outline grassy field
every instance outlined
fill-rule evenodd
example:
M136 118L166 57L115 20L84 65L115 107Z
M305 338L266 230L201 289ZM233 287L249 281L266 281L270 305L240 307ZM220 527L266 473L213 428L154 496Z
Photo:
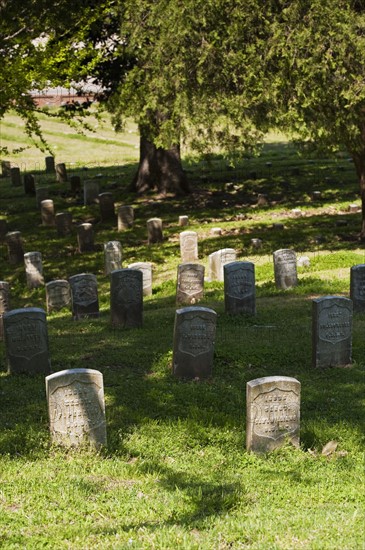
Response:
M75 223L92 221L97 241L94 253L78 254L75 228L71 237L58 238L55 229L43 226L33 197L25 196L22 188L12 187L9 178L0 178L0 216L7 219L8 229L22 231L25 251L41 251L46 282L84 272L97 274L101 317L73 322L67 309L47 316L52 371L82 367L95 368L104 374L108 446L100 452L66 450L50 445L44 376L7 375L4 344L0 341L0 547L6 549L151 549L300 549L360 550L364 548L364 418L365 314L354 313L353 340L353 364L347 368L315 369L311 366L311 300L321 295L349 295L350 266L365 262L365 253L357 238L360 227L360 213L349 213L349 204L359 203L357 184L353 166L344 154L333 159L303 157L280 137L272 136L259 156L239 162L234 170L218 155L203 159L183 158L194 192L184 198L151 194L141 197L132 196L127 188L138 159L138 137L134 126L118 137L101 121L95 135L71 135L68 127L44 121L46 134L52 137L57 162L65 162L69 173L88 179L98 178L101 191L112 191L117 205L134 204L136 215L134 228L118 233L116 222L101 222L98 205L85 206L70 193L69 183L59 184L43 170L44 154L31 149L8 158L35 175L37 185L48 184L57 212L69 210ZM199 262L208 267L208 254L223 247L236 248L238 259L255 262L257 286L257 316L232 317L224 313L223 282L206 282L202 305L213 308L218 315L213 377L207 382L183 382L173 379L171 371L176 275L179 258L179 215L189 215L189 228L199 234ZM245 452L246 382L270 374L296 377L302 384L300 449L287 446L265 456ZM121 330L111 327L109 311L109 281L103 272L103 242L121 240L124 266L135 261L150 261L153 265L153 295L144 299L144 328ZM45 288L27 290L23 265L9 266L5 243L0 243L0 279L11 283L11 308L34 306L45 308ZM299 286L285 292L275 288L272 255L277 248L294 248L298 257L309 256L311 266L298 269ZM160 215L164 224L164 243L147 245L146 219ZM1 145L20 144L18 122L11 116L2 122ZM327 456L321 452L328 441L335 441L338 448ZM269 205L257 206L257 194L267 194ZM256 250L250 239L261 238L263 247ZM222 228L221 236L211 236L213 226ZM297 218L291 210L301 208L302 216ZM322 192L318 200L311 199L314 191ZM272 228L274 223L283 223L283 229Z

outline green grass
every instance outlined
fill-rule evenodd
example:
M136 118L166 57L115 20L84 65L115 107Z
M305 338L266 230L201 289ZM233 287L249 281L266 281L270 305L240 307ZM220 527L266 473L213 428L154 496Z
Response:
M44 378L6 374L4 342L0 342L0 547L7 549L126 549L297 549L360 550L364 545L364 416L365 314L354 314L353 363L349 368L315 369L311 366L311 299L325 294L349 295L350 266L365 262L365 252L357 239L361 215L347 212L348 203L358 202L354 168L345 157L308 159L300 157L293 146L273 135L259 157L242 160L233 171L220 156L197 160L185 155L185 163L194 192L184 198L155 196L135 197L126 189L137 163L136 133L127 133L117 137L106 124L104 145L98 136L70 139L57 124L44 121L60 152L56 161L66 162L69 171L88 179L99 175L101 190L112 190L117 204L134 204L136 215L134 228L118 234L115 222L101 222L97 205L83 206L69 194L69 184L56 184L53 178L34 168L45 156L30 149L14 158L19 165L32 166L37 182L49 184L57 212L71 210L75 223L90 220L95 224L96 252L78 255L75 230L71 237L57 238L55 229L43 227L33 197L25 197L22 188L13 188L8 178L0 179L0 216L7 218L9 230L21 230L26 251L42 251L45 282L87 271L97 274L101 314L99 319L73 322L67 310L48 315L49 344L53 371L81 367L95 368L104 374L108 446L100 452L65 450L50 445ZM202 305L214 308L218 316L213 378L206 382L179 382L171 374L176 268L179 263L178 216L188 213L191 229L198 232L200 262L208 268L208 254L222 247L235 247L239 259L254 261L257 281L257 316L230 317L224 311L222 282L206 283ZM300 449L285 446L267 456L245 452L246 382L270 374L296 377L302 385ZM153 262L153 295L144 299L144 328L123 330L111 327L109 315L109 279L104 276L102 244L110 240L121 240L124 266L137 260ZM0 243L0 279L11 283L11 308L31 306L45 307L45 288L27 290L23 265L9 267L5 243ZM310 258L310 266L298 269L299 286L286 292L275 289L271 252L284 246ZM145 220L156 215L164 218L164 244L148 246ZM13 118L8 117L4 134L20 140ZM324 445L332 439L338 443L337 450L327 457L320 454ZM257 208L257 193L268 193L270 206ZM262 248L256 251L250 242L253 237L262 239ZM311 201L313 189L322 191L321 201ZM295 219L290 210L300 207L305 215ZM211 227L222 227L222 236L211 236ZM284 223L284 230L273 230L272 223Z

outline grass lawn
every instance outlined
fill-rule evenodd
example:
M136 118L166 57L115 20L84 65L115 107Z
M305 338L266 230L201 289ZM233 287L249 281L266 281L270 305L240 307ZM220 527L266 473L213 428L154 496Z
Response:
M136 210L134 227L118 233L116 222L101 222L98 205L85 206L71 195L69 183L59 184L43 170L45 154L31 148L8 158L35 176L37 185L49 185L56 212L71 211L74 223L73 235L59 239L54 228L42 226L34 197L25 195L22 187L12 187L9 177L0 178L0 217L6 218L9 231L20 230L26 251L42 252L45 282L83 272L95 273L98 279L101 318L72 321L68 309L47 315L52 371L84 367L100 370L104 375L108 444L101 452L64 450L50 444L44 376L7 375L4 342L0 343L0 547L6 549L233 549L267 549L360 550L364 548L364 417L365 313L353 314L353 364L346 368L314 369L311 365L311 299L326 295L349 295L350 266L365 263L365 251L357 239L361 213L349 213L349 204L360 204L354 167L345 154L332 159L303 157L280 136L271 136L259 157L243 159L234 170L218 155L195 160L186 153L183 160L194 191L185 198L152 194L136 197L127 190L138 159L138 136L132 124L123 135L115 135L107 123L94 121L97 132L81 136L60 123L43 121L58 162L65 162L69 174L80 175L82 179L98 179L101 191L112 191L116 205L132 204ZM225 313L222 282L207 282L201 305L213 308L218 315L213 377L207 382L184 382L174 379L171 372L176 273L180 261L178 217L189 215L189 229L199 233L199 261L208 271L208 255L219 248L235 248L239 260L254 261L256 274L257 315L232 317ZM269 375L293 376L302 384L300 449L286 446L269 454L257 455L245 451L246 382ZM112 239L122 242L123 266L139 260L153 263L153 295L144 299L144 328L124 330L111 327L109 309L109 279L104 275L103 244ZM9 266L5 243L0 241L0 279L11 284L11 307L45 307L45 289L27 289L23 265ZM299 257L308 255L311 265L298 269L299 286L284 292L275 288L272 252L280 248L293 248ZM78 254L75 225L84 221L93 222L97 246L94 252ZM19 147L24 143L14 116L2 120L1 144ZM152 245L147 244L146 219L157 216L163 218L164 243ZM338 443L335 451L327 455L321 453L329 440ZM267 195L268 205L257 206L258 193ZM262 240L262 247L256 250L251 241L254 237ZM212 227L221 227L222 235L211 235ZM275 229L272 224L283 224L283 229ZM313 201L314 190L322 194ZM292 209L302 210L298 218Z

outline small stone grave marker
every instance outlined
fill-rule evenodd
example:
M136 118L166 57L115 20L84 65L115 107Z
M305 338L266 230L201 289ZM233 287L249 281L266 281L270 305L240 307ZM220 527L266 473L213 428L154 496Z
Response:
M179 226L188 226L189 224L189 217L186 215L181 215L183 216L179 216L179 221L178 219Z
M118 208L118 231L121 231L126 230L132 227L134 222L134 210L132 206L127 205L123 205Z
M246 447L248 451L259 452L267 452L272 451L289 441L295 446L299 446L300 418L300 399L301 385L299 381L294 378L283 376L269 376L249 381L246 386L247 402L246 439Z
M255 268L252 262L234 262L224 265L224 285L225 307L225 312L232 315L244 313L255 315L256 311L255 284Z
M69 280L71 291L72 311L73 319L76 320L87 317L99 317L99 307L98 296L97 279L94 274L86 273L82 273L70 277Z
M145 296L152 295L152 264L149 262L136 262L128 265L128 269L134 269L142 271L143 281L143 295Z
M351 364L352 342L352 327L353 307L352 300L341 296L325 296L312 301L312 359L314 367L321 367L344 366Z
M111 272L115 270L121 269L122 261L122 252L121 243L118 241L110 241L104 244L104 267L105 265L104 271L106 275L110 275Z
M63 163L59 163L55 165L56 177L58 183L64 183L68 181L67 174L66 165Z
M30 174L24 174L23 179L24 190L25 194L31 195L35 195L35 179L34 175Z
M45 226L51 227L55 225L55 219L54 204L53 200L48 199L41 201L41 212L42 224Z
M178 265L177 277L176 300L177 304L187 304L194 305L203 298L204 292L204 275L205 269L203 265L191 263L187 263Z
M84 198L84 205L90 205L94 203L95 203L98 198L99 194L99 182L95 180L87 180L83 182Z
M77 226L77 232L78 248L80 253L90 252L94 251L94 236L93 227L91 223L84 223Z
M162 223L162 219L158 218L152 218L148 220L147 221L148 243L151 244L161 242L163 241Z
M350 297L353 302L353 310L356 312L365 312L365 264L360 264L351 267L350 274Z
M65 370L46 376L46 390L52 443L70 447L90 446L98 448L107 444L105 410L103 378L102 373L96 370L83 368Z
M198 259L198 236L196 232L192 231L184 231L180 233L180 246L181 262L193 262Z
M111 321L113 325L117 325L126 328L140 328L143 323L143 276L140 270L127 268L113 271L111 275L110 299Z
M47 173L54 173L55 171L55 160L53 156L49 156L45 157L45 164L46 168L45 168Z
M59 237L64 237L70 235L72 232L72 216L71 212L60 212L55 215L55 221L57 233Z
M111 192L105 192L98 195L99 200L99 204L101 219L102 221L106 221L114 219L115 215L115 207L113 195Z
M29 374L36 374L41 373L48 374L50 371L50 363L48 345L48 332L47 328L46 315L42 308L29 308L15 309L4 313L3 317L5 342L8 372L12 374L24 373Z
M14 231L12 232L8 232L5 237L6 242L8 250L8 259L10 264L13 265L24 262L24 253L22 240L20 231Z
M281 249L273 252L275 284L277 288L282 290L286 290L295 286L298 284L297 273L297 266L296 255L294 251L289 249Z
M11 175L11 162L9 161L1 161L2 176L5 177L10 177Z
M71 191L72 195L80 194L81 190L81 180L80 176L76 175L72 175L71 177L70 175L70 183Z
M71 296L70 285L68 281L61 279L51 281L46 284L46 295L47 313L54 311L58 311L66 307L69 308L71 303Z
M21 186L21 179L20 168L18 167L11 167L10 171L11 181L12 186L17 187Z
M28 288L38 288L44 284L43 271L42 260L42 256L40 252L34 251L32 252L24 253L24 259L26 278Z
M224 281L224 275L223 268L225 264L230 263L236 261L236 251L231 248L227 248L216 251L209 255L209 277L211 281Z
M196 379L204 379L209 378L212 374L216 325L216 312L208 308L196 306L191 306L176 310L174 330L173 359L173 373L177 378Z
M0 281L0 341L2 341L4 337L3 318L4 313L8 311L9 309L10 287L9 283L5 281Z

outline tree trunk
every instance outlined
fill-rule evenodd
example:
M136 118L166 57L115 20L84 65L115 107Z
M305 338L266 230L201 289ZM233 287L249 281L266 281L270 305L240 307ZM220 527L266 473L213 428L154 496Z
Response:
M353 159L355 166L356 172L359 179L361 200L362 206L362 219L360 237L361 241L365 241L365 148L362 154L353 154Z
M141 132L140 143L140 157L138 169L131 185L131 189L139 193L144 193L150 190L156 189L163 194L170 191L180 194L187 194L190 190L185 171L182 166L179 145L174 145L169 149L157 148L153 142L149 140Z

